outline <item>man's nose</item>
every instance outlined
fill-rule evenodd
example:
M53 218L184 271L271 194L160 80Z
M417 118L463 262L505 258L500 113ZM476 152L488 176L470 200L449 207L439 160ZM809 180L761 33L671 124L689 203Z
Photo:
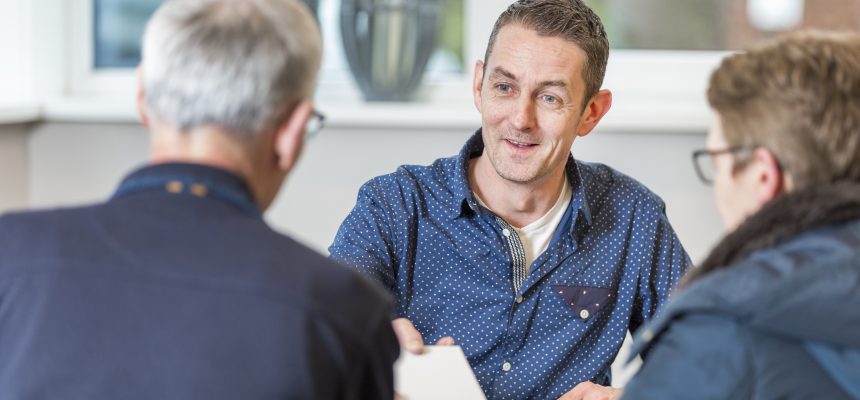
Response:
M535 103L531 97L524 96L516 102L516 107L513 111L512 118L512 125L518 130L526 132L532 131L536 125L536 116Z

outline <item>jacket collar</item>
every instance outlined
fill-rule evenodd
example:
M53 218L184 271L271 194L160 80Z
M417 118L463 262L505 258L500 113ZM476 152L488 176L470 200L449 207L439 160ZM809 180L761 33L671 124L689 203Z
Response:
M188 195L203 198L211 198L228 203L251 215L262 215L248 186L242 178L225 170L206 165L189 163L163 163L144 166L130 173L121 183L112 196L112 200L142 192L159 191L179 195Z
M860 324L854 323L860 299L857 283L860 277L860 184L843 182L786 194L770 202L720 242L704 262L685 277L686 286L680 289L660 315L635 335L631 356L647 351L658 336L670 326L673 320L689 313L706 313L725 316L741 322L749 328L802 340L815 340L845 346L860 346Z

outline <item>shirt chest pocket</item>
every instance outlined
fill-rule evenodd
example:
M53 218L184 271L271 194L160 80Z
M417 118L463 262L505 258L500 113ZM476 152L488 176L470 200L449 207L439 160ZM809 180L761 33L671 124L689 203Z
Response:
M584 321L587 321L599 312L609 302L612 295L611 289L607 288L579 286L555 285L551 285L555 295L559 296L562 300L570 309L576 317Z

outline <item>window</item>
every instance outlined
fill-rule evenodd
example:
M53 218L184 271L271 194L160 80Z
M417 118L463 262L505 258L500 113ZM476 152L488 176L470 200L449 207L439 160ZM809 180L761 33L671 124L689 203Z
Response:
M709 74L726 52L741 48L756 40L794 29L810 27L860 30L860 0L585 0L602 16L613 45L605 85L614 92L613 110L600 125L605 129L699 132L706 128L710 115L704 96ZM58 65L66 70L60 83L50 86L68 101L101 101L118 104L117 99L132 99L134 86L131 66L137 63L140 33L151 8L162 0L17 0L51 5L42 9L66 9L65 20L52 19L50 12L33 15L39 22L39 36L53 35L41 41L40 58L56 62L40 62L35 65ZM423 106L459 110L471 109L470 82L473 62L483 56L489 34L495 19L513 0L439 0L445 2L439 49L432 58L418 100ZM372 125L379 116L356 104L362 97L351 75L341 46L339 0L316 0L326 50L317 98L328 107L342 108L344 118L332 111L333 121L359 119ZM104 107L92 106L91 115L97 114ZM61 22L68 23L68 32L57 27Z
M93 56L92 65L94 69L134 68L140 62L140 43L147 20L164 0L93 0ZM429 76L442 77L453 74L460 75L464 70L463 17L463 0L442 0L442 11L438 40L438 47L428 66ZM318 1L304 0L314 10L319 18L325 42L325 54L323 79L331 79L336 80L344 78L348 72L340 41L340 0L324 0Z
M140 42L144 29L146 21L162 2L162 0L96 0L94 4L94 39L93 65L95 69L114 68L132 68L138 65L140 57Z
M789 31L805 28L814 28L848 30L860 30L860 1L855 0L622 0L586 0L603 19L613 47L621 49L678 50L737 50L755 41Z

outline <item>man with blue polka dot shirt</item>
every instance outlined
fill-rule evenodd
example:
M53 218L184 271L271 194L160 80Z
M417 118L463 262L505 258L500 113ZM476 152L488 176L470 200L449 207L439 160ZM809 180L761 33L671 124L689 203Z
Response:
M333 258L361 270L383 284L397 299L397 313L392 324L403 348L419 353L425 343L460 344L488 399L592 399L617 397L622 390L608 387L612 363L626 335L652 318L691 263L668 221L662 200L636 181L604 165L575 161L569 152L575 138L588 135L611 106L612 94L601 87L608 57L608 40L599 18L581 0L520 0L504 11L495 24L484 61L476 62L473 88L475 104L482 116L482 127L468 140L458 156L440 159L429 166L403 166L393 173L372 179L360 189L357 204L345 220L329 250Z

